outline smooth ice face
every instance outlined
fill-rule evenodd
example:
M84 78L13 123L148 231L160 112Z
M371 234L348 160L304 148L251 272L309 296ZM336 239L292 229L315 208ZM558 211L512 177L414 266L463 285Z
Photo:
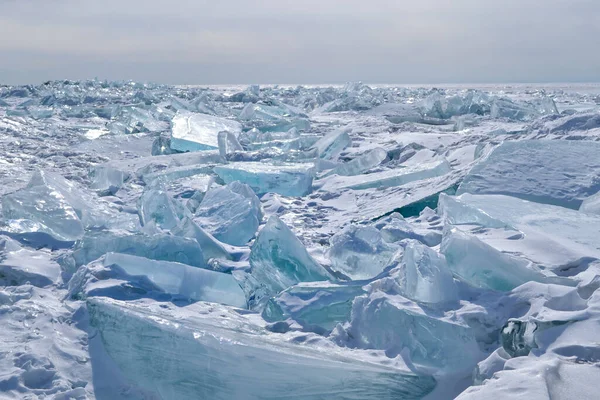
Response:
M313 145L312 149L314 149L319 157L323 159L336 159L346 147L350 146L351 142L349 134L352 129L344 128L331 132L320 139Z
M386 159L387 155L387 151L381 148L376 148L360 156L359 156L348 162L338 166L329 172L328 175L333 174L344 176L352 176L361 174L381 164L382 161Z
M231 260L233 257L221 242L220 242L209 233L203 229L190 218L185 218L180 225L171 231L177 236L185 237L195 239L201 247L204 256L204 260L207 261L212 258L221 259L226 259Z
M278 217L272 215L264 227L259 233L257 238L252 246L250 256L251 276L246 279L243 285L249 298L259 306L269 297L274 295L287 288L300 282L324 281L332 279L330 274L310 256L302 243Z
M257 162L235 162L222 166L218 166L214 168L216 174L227 183L239 181L248 185L258 194L263 194L271 192L280 194L286 196L303 196L311 192L314 173L314 164L294 164L284 163L276 164Z
M170 230L178 225L179 219L175 205L168 193L163 190L155 189L151 189L143 191L144 192L138 201L138 213L143 226L154 224L158 227L166 230Z
M470 328L445 318L443 314L427 308L398 295L389 295L376 289L372 294L356 297L352 310L352 320L344 331L334 331L334 338L338 343L361 348L385 350L389 358L400 355L416 366L418 370L452 374L469 373L483 357L481 352Z
M600 160L596 155L600 153L600 143L587 141L554 140L507 141L494 150L490 155L474 166L459 187L457 194L467 193L476 194L499 194L512 196L531 201L575 209L579 208L585 198L600 191L600 179L596 178L600 173Z
M119 231L90 231L76 244L73 255L76 266L85 265L99 258L109 252L121 253L145 257L150 259L177 262L197 267L204 268L206 265L201 247L195 239L181 237L164 234L157 234L150 236Z
M533 269L531 263L521 258L517 258L501 252L486 244L477 238L460 231L456 228L446 230L442 242L441 251L445 256L451 270L460 278L474 286L484 288L501 291L508 291L529 281L536 281L541 282L545 281L545 276Z
M147 301L124 302L103 298L94 298L87 301L91 323L98 331L107 353L129 381L145 391L167 399L212 399L216 400L274 398L290 395L297 399L314 400L329 397L349 400L394 398L412 400L421 399L435 387L435 379L417 375L401 364L387 365L376 362L365 352L338 349L318 344L294 344L294 337L287 341L279 334L274 334L255 324L251 320L227 307L197 303L183 308Z
M409 240L405 245L399 265L390 272L391 276L397 281L404 296L412 300L425 303L441 303L454 302L458 300L458 291L451 272L444 257L428 247L415 240Z
M113 168L108 165L101 165L93 168L90 173L92 181L90 188L96 190L108 192L110 194L115 194L120 189L124 182L130 178L130 174L115 168Z
M71 241L81 238L84 232L84 227L80 218L83 210L82 201L77 197L71 183L63 182L64 178L51 176L38 170L33 176L27 187L2 197L2 211L4 219L15 220L29 220L34 222L37 230L49 234L58 240ZM76 207L81 212L77 212Z
M246 307L245 295L236 280L231 275L174 262L152 260L142 257L116 253L109 253L104 256L103 265L104 269L93 275L92 271L93 278L78 283L82 286L79 290L83 291L89 296L110 296L112 292L120 289L110 287L115 285L122 286L124 281L127 287L134 286L148 287L154 286L154 290L180 298L188 299L194 301L204 301L229 305L242 308ZM78 281L79 271L71 281ZM75 292L79 289L71 287L71 293ZM145 289L141 289L137 292L141 293ZM139 281L142 285L135 285ZM110 280L115 282L112 286Z
M324 184L321 189L332 191L346 189L363 190L373 188L383 188L401 186L409 183L415 181L423 180L444 175L452 170L446 159L440 160L399 169L385 170L384 171L345 177L334 176L323 179Z
M600 216L560 207L531 202L507 196L495 195L478 195L465 194L456 197L440 195L438 210L450 224L475 224L490 228L501 228L500 234L506 229L510 229L508 238L480 235L480 239L502 251L519 255L546 268L554 270L584 263L591 258L600 258L600 246L597 239L600 235Z
M333 265L334 269L355 280L375 278L387 266L397 249L394 245L388 244L383 241L380 232L373 227L352 225L333 236L330 240L331 246L327 254Z
M240 122L205 114L192 113L185 111L179 111L173 119L172 124L171 148L180 151L196 151L218 149L218 133L222 131L230 132L235 135L239 134L242 128Z
M217 240L233 245L245 245L255 234L258 228L261 215L260 204L257 197L248 186L237 182L233 182L225 186L214 188L208 191L194 214L194 221L213 235Z
M287 289L268 301L262 313L263 318L269 322L285 321L291 319L301 325L304 329L319 333L328 333L339 323L343 323L350 320L353 299L366 293L361 284L337 284L326 282L316 282L314 283L301 283Z
M595 214L600 214L600 191L596 194L591 196L584 199L579 209L579 211L586 213Z

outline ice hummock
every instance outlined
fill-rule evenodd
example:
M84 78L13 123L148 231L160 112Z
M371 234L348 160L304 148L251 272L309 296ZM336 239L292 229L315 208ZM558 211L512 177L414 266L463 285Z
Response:
M165 398L207 398L216 399L253 398L279 398L290 394L299 399L317 399L331 396L342 399L387 398L420 399L436 387L434 378L413 373L401 363L387 365L377 362L365 352L336 349L324 343L294 344L301 338L290 337L286 340L254 323L252 319L239 314L231 308L200 303L182 308L146 301L123 302L104 298L95 298L88 301L91 323L100 335L107 353L130 382L150 393L156 393ZM151 350L153 357L147 357Z
M225 131L237 135L241 132L241 125L239 122L206 114L194 113L183 111L179 111L175 116L172 123L171 148L178 151L195 151L219 149L218 136L219 132Z

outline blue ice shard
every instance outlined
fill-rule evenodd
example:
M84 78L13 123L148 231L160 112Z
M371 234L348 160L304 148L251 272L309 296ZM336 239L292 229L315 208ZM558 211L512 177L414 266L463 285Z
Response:
M317 141L312 148L317 153L318 157L325 159L336 159L346 147L350 146L351 140L349 134L352 130L348 128L341 128L329 133Z

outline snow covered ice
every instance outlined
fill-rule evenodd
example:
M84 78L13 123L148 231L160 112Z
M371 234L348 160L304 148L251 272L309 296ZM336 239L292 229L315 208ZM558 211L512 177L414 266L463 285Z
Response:
M600 378L600 306L600 145L600 87L512 86L409 88L352 83L342 86L286 86L184 87L94 80L49 82L43 85L0 86L0 399L255 399L291 397L305 399L472 399L479 398L584 399L598 397L594 383Z

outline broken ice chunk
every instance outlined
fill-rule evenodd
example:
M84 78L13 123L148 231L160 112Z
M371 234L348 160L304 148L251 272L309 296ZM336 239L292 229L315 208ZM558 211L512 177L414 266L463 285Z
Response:
M375 278L386 267L397 250L397 246L385 243L382 239L380 232L376 229L372 227L351 225L342 231L334 235L330 240L331 246L327 253L333 265L334 269L355 280Z
M195 213L194 220L217 239L223 242L233 245L245 245L254 235L259 225L262 214L259 200L248 186L239 182L231 182L225 186L214 188L207 192Z
M84 232L84 227L80 218L82 209L82 201L73 195L66 183L56 179L47 180L48 175L38 170L34 175L27 187L2 197L2 212L5 219L14 220L29 220L34 222L37 230L49 234L58 240L71 241L81 238ZM81 211L78 215L75 206Z
M377 148L367 152L363 155L359 156L348 162L340 165L330 171L327 175L337 174L343 176L351 176L358 175L371 169L379 165L387 156L387 151L381 148Z
M228 153L236 151L244 151L236 136L230 132L222 131L218 133L218 141L219 153L221 157L226 157Z
M343 150L351 144L351 140L349 134L352 130L349 128L341 128L329 133L320 139L313 145L312 149L314 149L319 157L325 159L334 159L338 157Z
M361 283L337 284L326 282L313 282L311 283L300 283L287 289L268 301L262 313L263 318L269 322L284 321L289 318L300 324L304 329L319 333L328 333L339 323L343 323L350 320L353 299L365 293Z
M243 285L253 308L259 307L271 296L291 286L300 282L326 281L332 278L330 274L310 256L302 243L282 221L276 216L271 216L264 228L260 231L256 240L252 246L250 255L251 277L241 277L245 281Z
M447 160L444 159L428 163L425 163L409 167L386 170L372 173L346 177L336 176L327 177L322 180L324 182L322 188L329 191L335 191L345 189L362 190L372 188L384 188L404 185L414 181L423 180L444 175L452 170Z
M443 255L439 254L435 251L415 240L408 240L405 244L404 252L399 257L399 265L390 272L391 276L397 281L404 296L412 300L427 303L436 303L453 302L458 300L458 291L451 272Z
M179 111L173 119L173 124L171 140L171 148L180 151L196 151L218 149L218 133L222 131L228 131L237 136L241 131L241 125L236 121L204 114L193 113L185 111Z
M460 278L474 286L484 288L501 291L509 291L529 281L545 282L546 277L534 269L532 263L522 258L516 258L501 252L486 244L474 236L469 235L455 228L446 230L442 241L441 250L446 257L450 269Z
M541 203L551 204L574 209L578 209L584 199L600 190L600 179L596 178L600 173L600 160L597 156L600 152L600 143L587 141L547 140L507 141L494 150L490 155L474 166L459 187L457 194L467 193L476 194L503 194Z
M416 227L407 222L400 213L395 212L390 215L378 221L376 226L381 232L382 238L389 243L394 243L406 239L415 239L429 246L435 246L440 244L442 236L440 232L423 229L419 229L419 232L415 231Z
M97 297L87 301L91 324L97 330L108 355L128 380L152 395L167 399L209 399L214 400L282 398L288 395L296 399L313 400L328 398L353 399L398 399L415 400L424 398L437 384L433 378L416 374L400 362L384 364L364 351L342 349L311 342L311 338L301 345L294 343L294 339L271 333L245 316L228 307L198 302L185 307L175 307L149 300L126 302Z
M276 193L286 196L303 196L311 192L314 169L314 164L301 164L279 163L274 164L258 162L236 162L221 166L216 166L214 170L227 184L235 181L239 181L248 185L258 194L264 194L269 192Z
M179 219L175 205L169 194L163 190L155 189L150 189L144 191L138 202L138 212L142 225L154 224L161 229L169 230L177 226Z
M150 260L146 258L116 253L110 253L105 256L104 267L116 266L129 276L143 276L166 293L172 294L198 301L205 301L224 304L242 308L246 308L246 301L244 293L232 275L194 267L174 262Z
M200 246L204 255L205 262L212 258L232 260L232 256L225 246L210 234L203 229L191 219L185 218L179 226L171 231L176 235L189 238L194 238Z
M399 295L390 295L378 289L367 295L357 297L353 303L351 323L344 330L334 331L333 337L340 344L354 347L385 350L388 357L402 356L413 364L418 370L442 373L470 373L475 366L483 357L472 331L469 327L444 317L443 313L428 308L413 302Z
M93 168L90 172L90 177L92 180L90 187L95 190L99 190L108 194L113 195L120 189L124 182L130 178L130 174L126 172L110 166L111 165L100 165Z
M491 108L491 117L496 119L499 118L504 118L519 121L523 121L530 120L539 116L541 113L530 105L518 104L506 98L498 98L493 101Z
M193 239L163 234L157 234L149 236L120 231L89 231L76 245L73 255L76 266L85 265L99 258L109 252L115 252L141 256L152 259L177 262L202 268L206 266L202 250L197 241Z

